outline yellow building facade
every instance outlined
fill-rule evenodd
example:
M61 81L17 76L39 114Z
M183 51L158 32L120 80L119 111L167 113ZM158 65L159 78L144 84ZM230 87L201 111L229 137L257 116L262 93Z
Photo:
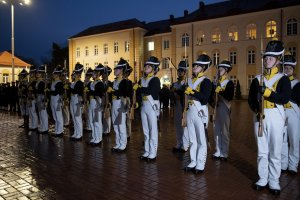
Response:
M233 64L233 69L230 73L230 77L236 83L238 79L241 86L241 91L243 96L247 96L251 81L256 75L260 73L262 64L261 58L261 54L269 40L276 38L284 42L286 50L291 52L299 62L300 58L298 51L300 43L300 32L299 28L300 16L300 2L279 0L277 4L270 1L262 1L254 0L252 5L247 7L247 1L240 1L228 1L214 4L206 5L202 2L199 3L199 9L189 14L186 10L183 17L175 18L171 15L169 19L146 24L134 19L89 28L69 39L69 55L70 71L75 66L76 62L80 62L86 67L94 67L99 63L110 66L112 69L121 57L129 61L130 65L134 67L134 72L130 78L134 80L134 73L136 79L140 78L142 66L149 56L155 56L161 60L160 70L157 75L161 78L161 82L168 84L177 78L176 68L179 62L184 59L188 59L189 67L194 62L201 53L207 53L211 58L213 63L207 74L209 78L213 79L216 72L216 67L218 63L225 59L230 60ZM297 68L296 75L300 79L300 72ZM113 74L111 74L109 79L113 80Z
M9 83L13 81L12 61L12 55L11 53L7 51L2 51L4 52L0 52L0 84L3 83ZM14 79L15 81L18 80L18 74L24 69L26 69L30 67L30 64L25 62L17 57L15 55L14 60Z

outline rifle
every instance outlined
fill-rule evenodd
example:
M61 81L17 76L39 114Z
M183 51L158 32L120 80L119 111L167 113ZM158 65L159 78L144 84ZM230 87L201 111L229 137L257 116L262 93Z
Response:
M183 109L184 107L183 111L182 120L182 125L183 127L187 127L187 115L188 105L189 107L188 102L188 96L189 95L185 94L184 104ZM188 86L188 73L189 75L188 69L186 73L186 79L185 77L186 81L185 82L186 86ZM187 65L187 63L185 64ZM187 66L185 67L187 68Z
M263 133L263 127L264 111L264 97L262 93L259 100L259 112L257 114L259 119L258 132L258 137L262 137ZM262 64L261 71L260 81L259 83L260 89L263 85L264 87L264 66L263 51L263 47L262 36L261 39L261 60Z
M47 109L48 99L48 90L49 92L48 87L48 80L47 69L47 65L45 65L45 83L44 94L43 105L43 109Z
M137 91L133 90L132 105L131 103L130 113L130 117L129 115L130 120L134 120L134 111L136 103L136 92ZM134 84L136 84L136 77L137 79L136 75L136 72L134 72Z
M214 104L215 102L214 106L212 118L213 123L215 123L216 118L216 114L218 103L218 93L215 92L215 95ZM218 86L218 82L220 78L220 74L218 69L217 68L215 81L216 87Z
M106 68L105 73L106 80L104 80L104 84L106 85L106 91L104 95L104 100L103 104L104 112L104 119L108 119L110 116L110 108L109 99L107 91L108 87L109 87L108 82L108 71Z
M32 102L34 99L33 90L33 86L32 88L33 82L35 80L30 80L28 85L28 89L27 102L29 108L33 107L32 106Z

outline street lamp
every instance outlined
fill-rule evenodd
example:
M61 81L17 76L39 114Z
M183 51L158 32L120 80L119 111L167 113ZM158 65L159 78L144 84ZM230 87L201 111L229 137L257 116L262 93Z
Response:
M12 53L11 51L12 57L12 81L15 81L15 76L14 67L15 69L14 62L14 5L16 2L20 3L18 4L22 6L25 5L29 5L31 2L31 0L2 0L2 3L5 4L10 3L11 5L11 25L12 29L11 40L11 46L12 50L11 48Z

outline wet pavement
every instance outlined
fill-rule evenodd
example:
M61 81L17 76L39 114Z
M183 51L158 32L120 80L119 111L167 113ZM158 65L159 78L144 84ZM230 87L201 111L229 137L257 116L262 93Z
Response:
M158 157L156 162L148 163L137 159L143 149L142 143L143 137L140 120L136 118L133 124L133 131L126 153L119 154L110 152L114 142L114 134L104 138L102 147L91 147L87 144L89 133L85 132L83 142L74 142L69 140L71 133L67 129L63 138L54 138L47 135L40 135L35 132L28 132L18 127L22 122L21 117L5 112L0 112L0 199L106 199L191 199L300 199L300 179L299 172L295 177L284 173L280 179L282 190L279 197L275 197L266 189L259 192L253 190L250 185L258 178L256 164L256 146L252 129L252 116L246 101L234 101L232 111L231 142L228 162L214 161L210 158L214 149L210 149L204 173L199 175L184 172L183 168L189 163L189 153L173 153L172 148L175 143L175 132L173 124L173 120L170 116L170 111L166 111L162 114L160 122L161 130L159 137ZM209 137L212 147L214 146L210 123L209 132Z

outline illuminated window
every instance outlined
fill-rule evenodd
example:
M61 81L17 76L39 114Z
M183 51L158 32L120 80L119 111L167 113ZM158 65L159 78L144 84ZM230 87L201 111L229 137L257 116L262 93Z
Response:
M277 34L276 29L277 31L276 22L274 21L268 21L266 25L266 36L267 38L271 38L276 37L276 32Z
M246 31L247 37L247 39L253 40L256 39L257 31L256 24L252 24L254 23L247 25Z
M182 47L189 46L189 35L186 33L182 35Z
M202 30L198 32L197 35L196 41L196 45L200 45L204 43L205 36L204 31L203 32Z
M247 59L248 57L247 62L249 64L255 64L255 50L248 50Z
M117 65L119 61L117 60L115 61L114 62L114 66L116 66Z
M118 53L118 42L114 42L114 53Z
M231 26L228 30L228 37L229 41L237 41L238 39L238 31L237 26Z
M104 44L103 47L103 52L104 54L108 54L108 44Z
M182 59L183 60L187 62L185 63L189 63L188 59L189 61L189 59L188 55L184 56L183 54Z
M229 52L229 60L232 64L236 64L237 62L237 52L236 51L233 51Z
M162 60L162 69L169 69L169 58L166 58Z
M216 50L213 54L213 65L217 66L219 64L220 60L220 53L217 51Z
M85 56L89 56L89 50L87 46L85 48Z
M293 55L295 58L297 54L296 53L296 47L288 47L288 51L292 54L290 55Z
M293 18L292 18L288 20L287 23L287 35L297 35L297 29L298 23L297 19Z
M230 75L230 80L233 81L234 85L235 88L237 84L237 79L236 75Z
M80 48L78 48L80 47L76 48L76 57L80 57Z
M211 40L212 38L212 43L215 44L216 43L220 43L221 41L221 33L219 28L217 28L213 30Z
M247 89L250 89L250 86L253 79L255 79L256 76L254 75L248 75L247 80Z
M129 41L125 41L125 52L129 52Z
M164 40L163 45L165 50L168 49L169 49L169 40Z
M98 54L98 45L95 45L94 48L94 55L97 56Z
M9 82L9 74L7 73L3 73L3 83L5 83Z
M154 42L152 41L150 42L148 42L148 51L153 51L154 49Z

